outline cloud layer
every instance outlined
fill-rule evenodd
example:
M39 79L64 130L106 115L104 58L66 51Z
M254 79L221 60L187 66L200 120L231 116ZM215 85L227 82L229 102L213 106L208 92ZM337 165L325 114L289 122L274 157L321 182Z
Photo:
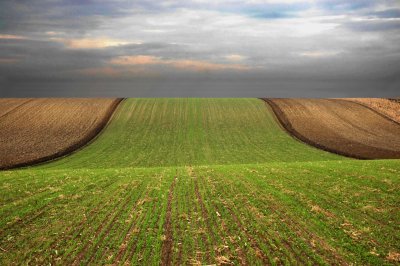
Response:
M82 1L42 0L33 5L28 1L1 1L0 7L0 91L2 95L20 95L23 90L19 84L51 82L60 88L71 82L81 82L90 88L91 93L96 90L97 82L124 83L125 96L135 96L139 90L145 91L144 81L160 84L166 80L173 88L173 82L190 81L194 84L216 80L229 83L237 81L241 84L254 84L243 87L254 88L266 95L281 88L290 97L290 91L310 96L326 95L324 91L330 91L332 97L343 96L343 86L350 94L363 96L363 87L368 96L375 91L375 96L397 94L395 87L400 87L400 3L395 0L372 1L368 0L345 1L341 0L249 0L245 1L231 0L214 1L196 0L180 1L176 0L158 1L150 0L132 1L122 0L116 1L94 0ZM190 96L196 86L188 86L186 96ZM212 91L207 90L206 96L212 96L218 85ZM118 94L117 87L107 95ZM35 95L35 85L28 95ZM131 84L131 90L125 89L126 84ZM83 87L81 95L86 95ZM226 88L226 96L230 95Z

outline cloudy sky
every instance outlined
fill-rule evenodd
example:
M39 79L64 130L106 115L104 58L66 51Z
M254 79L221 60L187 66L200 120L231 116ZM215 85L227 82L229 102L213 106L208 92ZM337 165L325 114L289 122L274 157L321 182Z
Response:
M325 0L223 0L219 1L191 0L139 0L135 1L121 0L108 1L102 0L5 0L0 2L0 96L238 96L297 97L400 96L400 1L396 0Z

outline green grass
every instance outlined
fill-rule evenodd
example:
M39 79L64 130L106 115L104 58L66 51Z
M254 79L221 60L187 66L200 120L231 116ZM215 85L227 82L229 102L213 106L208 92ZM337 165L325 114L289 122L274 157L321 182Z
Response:
M106 130L94 142L75 154L48 164L19 170L0 172L0 265L27 264L41 265L56 264L96 265L107 264L159 265L166 253L171 265L186 264L203 264L291 265L295 264L322 265L332 264L383 265L395 264L394 258L400 251L400 162L395 160L360 161L348 159L312 148L291 138L278 126L269 110L259 99L139 99L125 101Z
M43 167L50 168L87 168L177 166L193 165L238 164L251 163L329 160L342 159L344 158L305 145L295 140L284 132L276 122L272 113L263 101L256 99L128 99L120 107L106 130L98 138L95 143L72 155Z

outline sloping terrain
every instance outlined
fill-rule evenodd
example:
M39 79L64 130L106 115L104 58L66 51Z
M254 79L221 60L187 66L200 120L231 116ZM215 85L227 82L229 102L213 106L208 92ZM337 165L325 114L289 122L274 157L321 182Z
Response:
M122 102L106 129L92 142L77 152L48 164L0 173L0 265L247 265L395 265L400 262L400 240L398 234L400 227L400 160L363 161L349 159L314 148L292 138L279 126L271 110L263 101L255 99L129 99Z
M119 101L115 99L0 99L0 169L8 168L36 163L51 159L68 153L83 145L97 134L107 122L114 109Z
M6 265L128 265L213 265L390 265L395 265L400 259L399 233L400 227L400 163L396 161L369 161L347 160L339 161L256 164L250 165L200 166L188 167L33 170L27 169L0 173L0 184L2 191L0 198L0 265Z
M272 99L266 101L270 104L283 126L292 134L299 139L312 145L328 151L352 157L364 159L373 159L400 158L400 126L399 124L360 104L345 100L335 99Z
M349 98L345 100L347 100L359 103L376 111L397 122L400 123L400 101L392 99L372 98Z
M33 100L34 99L27 99L29 98L24 99L14 98L5 98L1 99L0 97L0 118L6 115L11 112L16 111L14 110L21 107L25 104Z
M341 157L305 145L291 138L275 121L273 113L265 107L265 103L258 99L126 99L115 114L106 131L97 138L96 142L77 153L43 167L78 167L94 168L105 167L146 167L222 164L251 163L257 163L277 161L301 161L341 159Z

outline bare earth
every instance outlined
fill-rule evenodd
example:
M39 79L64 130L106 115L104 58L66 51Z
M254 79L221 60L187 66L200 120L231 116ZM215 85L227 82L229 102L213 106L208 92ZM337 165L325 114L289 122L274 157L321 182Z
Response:
M116 99L0 99L0 169L3 169L27 165L44 161L63 155L80 147L86 143L91 139L104 127L120 100Z
M350 98L346 100L348 100L362 104L376 111L381 113L391 119L399 123L400 123L400 102L392 100L379 98Z
M362 105L348 100L336 99L265 99L270 105L274 111L282 125L293 135L297 138L309 144L328 151L351 157L363 159L379 159L400 158L400 125L375 111Z

